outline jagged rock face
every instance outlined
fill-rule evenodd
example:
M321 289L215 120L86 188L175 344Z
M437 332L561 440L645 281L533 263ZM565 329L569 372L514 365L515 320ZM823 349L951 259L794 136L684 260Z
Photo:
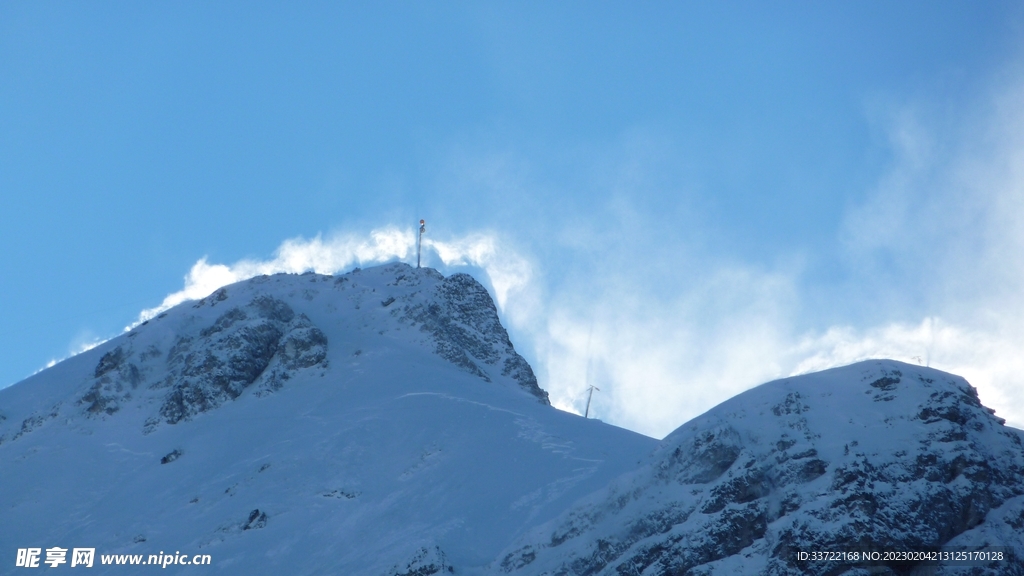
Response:
M934 550L941 546L1021 546L1024 542L1024 449L1021 432L1007 427L979 402L976 391L961 379L943 373L893 362L869 362L818 374L769 383L736 398L687 424L666 438L648 465L524 539L496 562L495 571L509 573L577 575L606 574L868 574L904 574L923 567L896 561L877 565L799 561L799 551ZM1024 574L1024 559L971 567L972 574ZM961 573L948 566L933 568L938 573Z
M247 306L231 308L218 317L212 325L200 331L198 338L183 336L178 339L168 355L169 374L163 384L172 390L159 410L162 417L172 424L217 407L225 401L235 399L247 388L260 380L263 392L278 390L298 370L325 363L327 351L327 338L304 314L296 315L288 303L264 295L255 297Z
M174 335L173 344L166 349L151 340L140 351L135 344L142 330L133 331L128 339L102 355L93 374L93 381L78 403L84 406L87 413L95 415L113 415L136 395L162 397L158 415L148 419L146 427L149 431L160 421L174 424L220 406L223 402L234 399L253 384L258 384L260 395L277 390L298 371L316 366L326 368L327 338L305 315L295 313L285 301L259 294L244 305L230 307L228 290L222 288L209 297L193 304L192 308L215 307L223 311L209 326Z
M408 562L392 567L387 576L423 576L446 575L454 572L454 568L449 562L443 551L437 545L428 547L420 547Z
M427 337L423 344L429 346L437 355L489 383L500 376L516 382L520 388L537 398L542 404L549 405L548 393L540 388L533 370L524 358L517 353L499 319L495 305L486 289L469 274L458 273L445 277L433 269L414 269L404 264L391 264L380 268L379 272L388 278L386 294L373 292L363 280L363 270L337 278L334 283L358 307L374 298L399 327L415 327Z
M436 344L435 352L442 357L489 382L490 378L477 362L499 369L501 375L509 377L518 382L521 387L535 396L544 404L549 404L548 393L540 388L531 367L515 350L498 317L496 308L486 289L468 274L457 273L444 279L435 289L435 297L432 301L410 304L403 308L401 318L421 325L421 329L432 335Z
M176 424L220 407L247 392L261 397L279 390L301 372L328 370L329 343L325 332L295 306L308 305L320 315L324 308L359 318L362 325L377 327L378 336L412 327L422 333L421 344L449 362L489 383L498 378L510 380L544 404L550 403L528 363L515 351L488 291L468 274L445 277L433 269L414 269L404 264L394 264L363 271L358 269L338 277L313 274L262 276L220 289L199 301L182 304L107 344L92 373L71 402L95 418L111 417L128 405L158 405L157 410L146 419L143 429L148 433L161 423ZM49 410L27 416L18 430L0 430L0 443L23 436L59 414L63 400Z

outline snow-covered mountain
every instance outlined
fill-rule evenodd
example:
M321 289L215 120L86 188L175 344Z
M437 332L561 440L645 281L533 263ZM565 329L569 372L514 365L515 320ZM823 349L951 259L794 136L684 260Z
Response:
M991 547L1015 547L1017 558L927 569L937 574L1024 574L1024 432L1008 427L980 404L976 391L964 379L939 371L892 361L870 361L818 373L771 382L737 396L672 432L636 471L629 473L511 545L494 565L497 572L535 575L664 574L902 574L924 569L920 562L898 560L857 562L832 558L801 560L800 552L896 552L961 551Z
M101 554L189 554L211 554L206 574L427 574L430 566L467 570L489 563L511 539L630 469L657 444L654 439L551 408L529 365L514 350L486 290L469 276L393 264L333 277L312 274L264 276L224 288L200 301L183 304L113 340L0 392L0 574L14 573L17 548L96 547L95 573L125 574L125 566L99 566ZM169 566L167 570L194 573L198 567Z
M860 568L854 563L799 560L799 551L931 550L938 546L1009 546L1024 556L1024 432L1003 426L962 378L921 367L874 361L761 385L682 426L662 442L551 408L528 363L515 351L486 290L469 276L393 264L333 277L313 274L261 277L223 288L203 300L180 305L121 336L0 392L0 574L22 573L15 560L17 549L40 548L42 570L47 548L96 548L94 574L130 574L127 566L103 564L100 557L123 560L210 555L209 567L168 565L169 573L427 576L431 574L903 574L922 567L910 562ZM964 569L981 574L1024 574L1024 563L1014 558Z

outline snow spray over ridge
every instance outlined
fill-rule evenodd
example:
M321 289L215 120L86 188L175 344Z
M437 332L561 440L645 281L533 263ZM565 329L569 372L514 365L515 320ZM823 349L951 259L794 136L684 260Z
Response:
M985 399L1013 424L1019 424L1020 415L1010 408L1015 404L1015 370L1020 367L1010 349L1013 340L930 316L918 324L896 322L872 327L832 326L822 332L800 333L790 324L793 311L783 304L798 291L789 275L763 275L747 270L722 273L732 288L723 292L721 280L702 287L699 283L673 301L659 298L623 298L620 290L594 295L586 302L566 298L566 287L545 286L532 261L518 252L494 232L472 232L443 241L424 238L425 264L445 268L475 267L487 277L506 323L526 339L516 344L525 351L557 408L582 414L583 367L592 362L601 376L605 399L598 407L598 417L652 436L662 435L683 420L763 381L835 367L870 358L890 358L940 368L966 376L979 387ZM228 265L198 260L185 277L184 288L167 296L159 306L142 311L133 327L182 302L203 298L222 286L264 274L313 272L331 274L361 266L415 259L415 230L391 226L378 228L365 235L352 233L285 240L268 260L244 260ZM699 310L712 308L729 312L704 318ZM591 339L594 357L583 347Z
M185 284L182 289L167 296L160 305L142 311L138 319L129 329L183 302L202 298L223 286L258 276L279 273L301 273L310 271L322 274L335 274L356 266L385 263L391 261L410 261L414 257L415 233L411 228L404 229L392 226L372 230L367 237L350 233L324 238L319 234L311 239L295 238L284 241L270 260L241 260L231 265L210 264L205 256L195 263L184 278ZM427 252L433 250L444 266L475 266L484 269L495 292L498 308L504 309L511 294L527 285L533 276L532 267L528 261L502 244L494 234L472 233L446 242L424 238L423 245Z

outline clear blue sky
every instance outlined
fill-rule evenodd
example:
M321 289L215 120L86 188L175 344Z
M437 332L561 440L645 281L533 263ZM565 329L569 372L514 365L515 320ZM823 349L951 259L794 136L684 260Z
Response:
M1013 2L246 3L28 2L0 3L0 386L13 383L95 339L110 337L184 285L182 278L199 259L230 265L243 259L270 260L287 239L362 237L390 225L405 229L425 217L436 240L487 238L529 267L528 284L504 306L514 339L563 407L576 406L586 382L605 384L593 408L601 418L659 435L721 399L765 379L881 354L965 373L1002 414L1024 400L1019 351L1023 342L1024 146L1014 127L1024 127L1024 8Z

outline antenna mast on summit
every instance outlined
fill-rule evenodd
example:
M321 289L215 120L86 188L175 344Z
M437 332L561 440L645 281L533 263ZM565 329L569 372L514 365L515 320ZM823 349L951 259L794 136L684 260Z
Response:
M587 347L587 358L585 378L585 382L589 384L591 372L591 345L594 325L592 321L588 336ZM600 390L593 385L588 385L588 397L584 417L587 418L589 413L589 407L591 402L593 390Z
M417 268L420 268L421 258L421 244L423 235L426 231L425 226L425 220L421 219L420 224L417 242Z
M584 417L587 418L589 413L589 407L591 402L593 391L596 390L600 391L600 389L592 385L590 385L588 389L589 392Z

